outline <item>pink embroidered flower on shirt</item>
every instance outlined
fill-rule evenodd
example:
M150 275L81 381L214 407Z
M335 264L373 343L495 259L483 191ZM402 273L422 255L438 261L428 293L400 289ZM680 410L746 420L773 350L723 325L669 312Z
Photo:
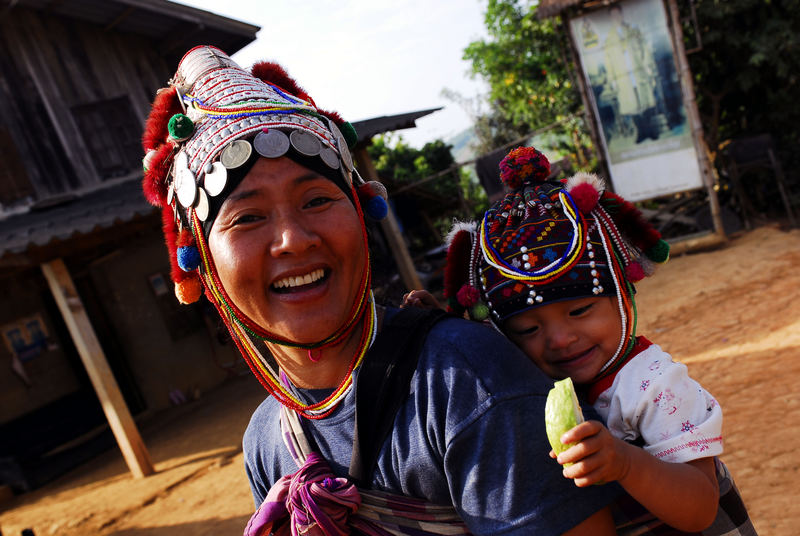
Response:
M650 383L650 380L643 380L641 383L640 387L640 391L645 391L648 387Z
M682 424L681 431L684 432L690 432L694 430L695 426L695 425L688 421L684 421Z

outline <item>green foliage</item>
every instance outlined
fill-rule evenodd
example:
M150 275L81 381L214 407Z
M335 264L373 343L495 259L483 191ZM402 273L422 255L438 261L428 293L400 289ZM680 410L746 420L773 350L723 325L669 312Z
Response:
M800 140L800 107L795 103L800 96L798 74L800 70L800 7L799 0L694 0L702 46L700 51L689 55L690 66L695 78L695 90L704 128L704 133L711 153L716 154L725 141L738 137L769 132L776 139L784 165L796 166L800 160L794 148ZM698 42L692 27L684 25L687 48Z
M456 167L451 151L452 147L441 140L426 143L420 150L406 144L401 137L383 135L374 137L368 152L382 181L387 187L390 197L396 204L412 247L418 251L441 244L442 238L450 229L453 218L474 218L481 214L488 206L486 194L475 177L465 169Z
M472 62L472 74L484 79L489 84L488 112L475 115L475 131L479 141L476 151L483 154L516 140L540 128L559 122L564 123L559 130L563 135L549 136L558 144L545 148L549 154L556 153L571 157L573 165L584 167L595 159L585 158L586 148L592 145L582 119L578 115L582 108L579 95L572 79L573 67L569 59L567 37L557 19L538 20L535 6L523 0L489 0L485 16L489 38L470 43L464 52L464 59Z
M382 135L374 138L372 143L368 148L368 152L376 167L379 177L386 182L390 191L418 181L436 173L447 169L456 164L450 152L450 146L441 140L426 143L422 149L417 149L407 145L401 137L394 138L390 135ZM444 175L441 179L431 181L419 187L430 193L450 197L458 186L458 182L456 178L450 175Z
M464 58L472 63L472 71L486 80L490 87L490 99L513 125L537 126L549 124L575 112L580 105L571 81L563 43L564 37L554 19L538 20L534 8L519 0L489 0L485 17L489 39L472 42L465 50Z

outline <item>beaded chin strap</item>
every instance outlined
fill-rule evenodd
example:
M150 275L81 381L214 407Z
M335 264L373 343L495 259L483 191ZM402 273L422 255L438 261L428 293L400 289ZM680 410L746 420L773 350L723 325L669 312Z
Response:
M201 278L209 296L216 307L250 369L265 389L282 404L309 419L321 419L330 414L343 399L352 387L352 372L363 360L377 333L377 317L374 298L370 289L371 275L366 230L362 224L362 238L367 258L357 297L345 324L325 339L311 343L301 343L289 340L261 328L236 306L228 296L220 280L203 234L199 220L195 217L193 221L202 260ZM305 404L281 381L279 373L263 355L258 347L257 342L267 342L289 347L308 349L310 358L312 350L320 350L338 344L354 330L362 319L364 319L357 351L354 355L345 376L331 395L319 403ZM363 219L359 205L356 201L358 216Z

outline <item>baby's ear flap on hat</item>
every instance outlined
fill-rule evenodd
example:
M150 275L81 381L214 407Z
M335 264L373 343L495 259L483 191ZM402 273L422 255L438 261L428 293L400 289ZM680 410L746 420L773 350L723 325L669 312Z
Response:
M663 263L668 260L670 247L668 243L662 239L660 233L641 213L634 205L613 192L603 191L600 200L600 204L607 212L625 238L634 246L640 250L651 260L657 263Z
M456 222L446 238L447 252L444 279L444 295L448 303L448 310L462 316L468 306L461 303L458 297L459 293L465 285L469 285L470 277L470 264L477 226L475 222Z

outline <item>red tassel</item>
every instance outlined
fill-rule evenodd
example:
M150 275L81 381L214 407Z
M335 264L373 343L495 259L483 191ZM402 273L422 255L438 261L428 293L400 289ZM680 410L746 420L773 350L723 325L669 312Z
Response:
M645 218L635 206L618 195L608 191L604 191L601 197L601 204L607 211L624 237L628 239L634 246L644 251L655 245L661 238L659 231L649 222Z
M310 102L314 104L313 100L297 83L287 72L283 67L273 62L264 61L254 64L250 72L256 77L267 83L277 86L282 90L302 99Z

